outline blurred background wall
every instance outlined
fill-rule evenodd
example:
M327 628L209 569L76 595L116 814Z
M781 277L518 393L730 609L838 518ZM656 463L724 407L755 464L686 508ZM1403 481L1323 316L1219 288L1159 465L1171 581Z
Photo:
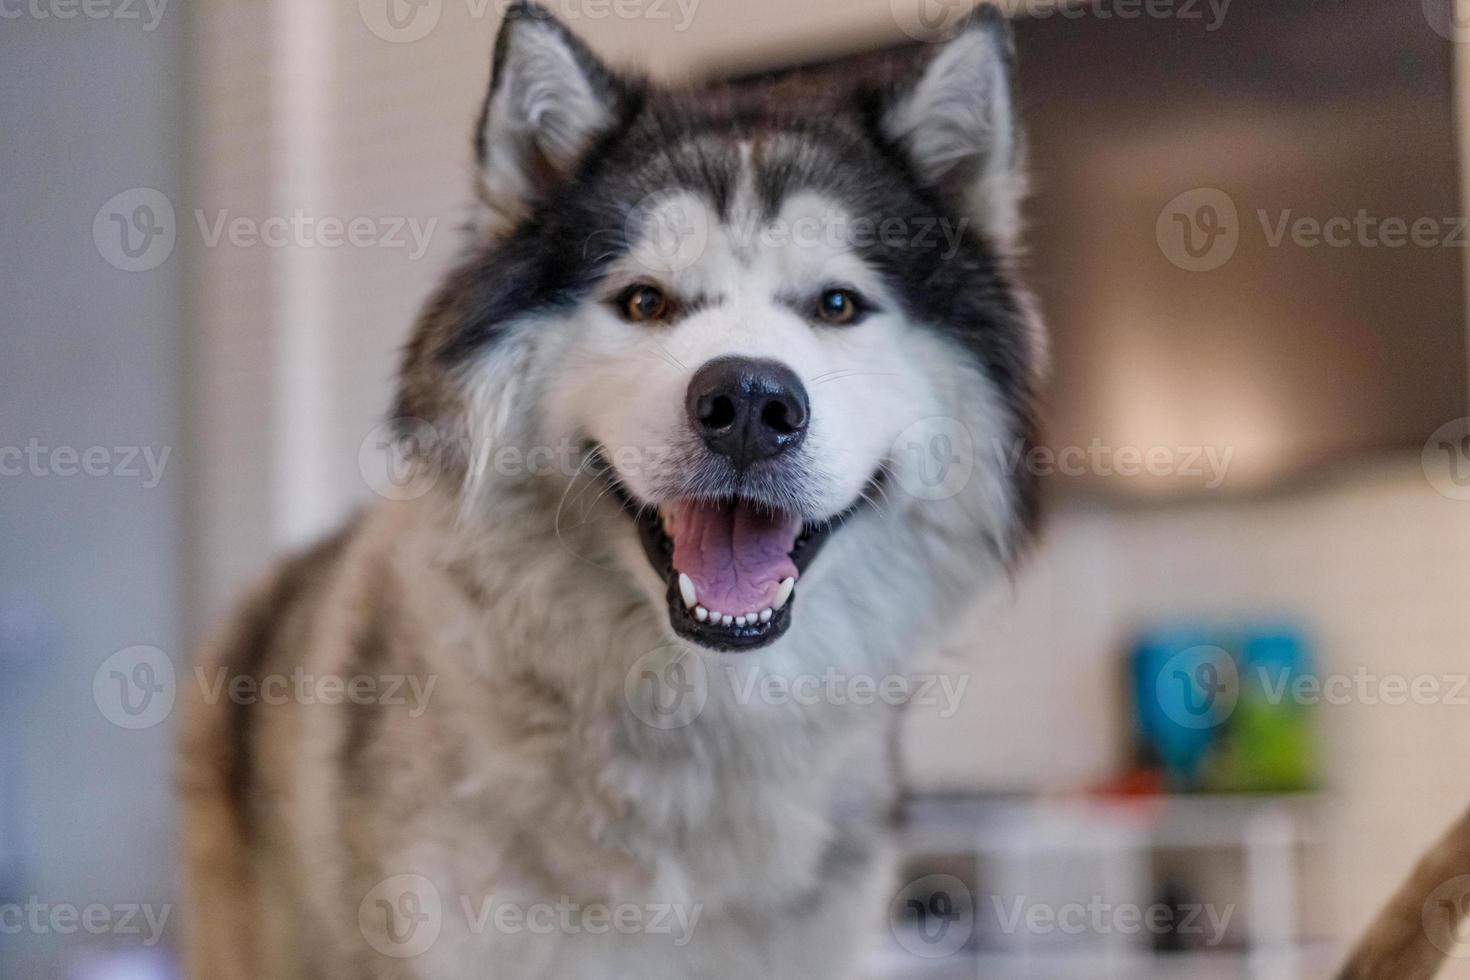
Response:
M186 383L186 269L178 260L143 275L118 268L100 254L93 222L108 199L147 186L174 200L187 200L186 22L178 16L149 20L34 18L8 10L0 26L0 55L6 94L0 109L4 273L0 273L0 425L8 455L0 489L0 905L46 895L52 902L167 905L174 893L174 833L169 724L124 732L102 713L90 693L98 669L114 652L140 644L176 653L185 649ZM0 977L67 976L82 965L87 944L57 935L7 929L0 937Z

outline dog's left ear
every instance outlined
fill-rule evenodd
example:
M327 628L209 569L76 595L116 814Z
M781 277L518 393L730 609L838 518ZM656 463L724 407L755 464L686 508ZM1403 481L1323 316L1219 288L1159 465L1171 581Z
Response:
M491 236L506 234L527 214L534 203L575 172L592 146L619 122L634 86L609 70L586 45L548 11L537 4L516 0L508 9L497 40L492 80L476 132L475 146L480 175L478 193L485 210L480 223Z
M949 39L933 46L910 77L900 82L885 104L880 122L884 135L901 146L919 178L956 204L999 244L1012 246L1019 233L1019 211L1024 192L1021 139L1012 90L1013 45L1009 21L994 7L980 6Z

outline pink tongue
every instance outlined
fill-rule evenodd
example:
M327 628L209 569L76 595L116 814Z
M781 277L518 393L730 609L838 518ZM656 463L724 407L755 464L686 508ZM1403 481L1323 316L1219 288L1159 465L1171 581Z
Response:
M674 544L673 565L677 573L687 574L695 584L700 605L713 612L735 615L759 612L772 606L782 580L798 576L790 556L800 525L795 517L740 504L681 501L666 506L666 529Z

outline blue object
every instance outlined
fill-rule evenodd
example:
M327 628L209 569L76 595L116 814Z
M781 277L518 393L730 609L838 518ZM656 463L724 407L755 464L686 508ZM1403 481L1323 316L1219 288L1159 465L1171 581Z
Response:
M1205 760L1222 736L1222 724L1227 719L1238 691L1237 672L1228 650L1219 644L1219 635L1206 629L1183 627L1150 630L1140 638L1133 659L1134 700L1137 710L1137 731L1145 751L1159 761L1174 788L1193 789L1202 787Z
M1143 760L1161 765L1171 790L1254 791L1284 792L1309 788L1314 780L1314 759L1307 707L1294 698L1299 679L1312 673L1312 661L1302 632L1290 625L1262 624L1242 630L1192 625L1163 626L1145 632L1138 641L1131 663L1136 735Z

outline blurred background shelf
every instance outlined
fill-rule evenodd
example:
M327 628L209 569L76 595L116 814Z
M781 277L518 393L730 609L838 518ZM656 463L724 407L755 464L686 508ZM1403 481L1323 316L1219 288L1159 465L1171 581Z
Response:
M1029 957L1000 954L960 954L943 960L927 961L915 957L899 946L880 952L869 980L1104 980L1252 980L1264 976L1327 977L1341 961L1344 951L1332 942L1305 943L1277 962L1266 962L1244 953L1225 951L1201 953L1141 954L1127 957L1101 958L1087 954L1038 955Z
M1325 802L1319 795L1276 796L1166 796L1127 798L1050 798L920 797L909 802L900 840L907 863L902 881L913 883L890 911L890 941L879 956L874 975L893 978L994 977L1236 977L1277 980L1324 975L1344 952L1335 944L1314 939L1301 922L1312 889L1302 870L1303 853L1316 845Z

